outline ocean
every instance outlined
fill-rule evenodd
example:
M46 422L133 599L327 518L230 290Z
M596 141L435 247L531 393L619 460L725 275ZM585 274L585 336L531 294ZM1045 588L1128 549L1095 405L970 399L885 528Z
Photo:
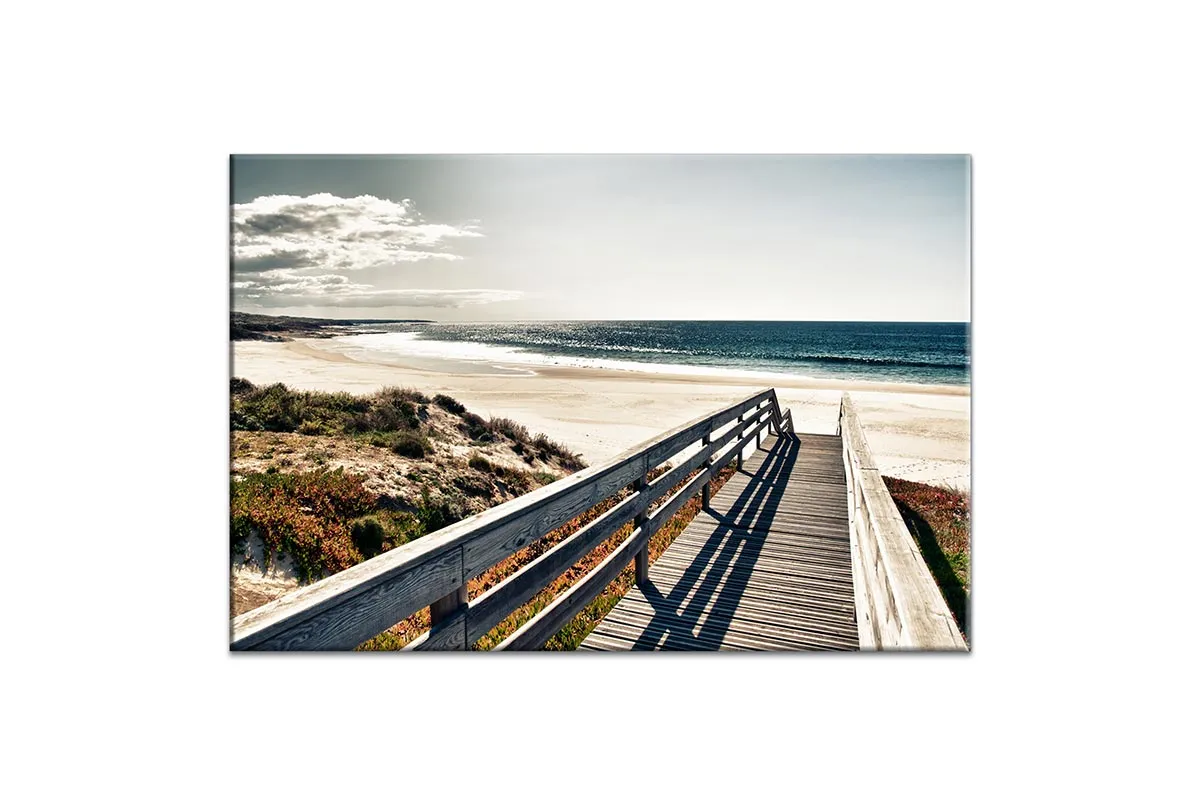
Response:
M504 367L504 363L584 366L654 372L679 371L728 374L778 374L820 378L936 384L965 385L970 383L969 323L673 321L566 321L556 322L373 324L363 329L384 333L355 335L339 340L370 351Z

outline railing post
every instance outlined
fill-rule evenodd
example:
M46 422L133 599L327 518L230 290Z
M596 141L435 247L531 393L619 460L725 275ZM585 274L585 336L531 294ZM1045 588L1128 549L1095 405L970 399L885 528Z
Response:
M769 395L772 407L769 421L772 427L776 428L780 436L784 434L783 412L779 404L775 390L772 388Z
M468 603L467 585L465 583L457 589L438 599L430 605L430 627L435 627L444 619L459 610L466 607Z
M711 478L703 484L702 493L702 507L705 509L709 508L711 496ZM711 431L705 433L702 442L702 446L707 446L711 444ZM703 464L702 471L707 471L712 465L712 457L710 455Z
M635 585L640 586L648 582L649 558L649 537L647 537L644 545L635 557ZM639 529L648 522L649 503L634 517L634 531ZM648 488L648 474L643 473L636 485L636 491L641 492Z
M744 448L738 449L737 458L737 464L736 468L738 472L743 472L743 464ZM738 437L739 442L744 437L745 427L739 428ZM746 412L742 412L739 417L739 422L744 419Z

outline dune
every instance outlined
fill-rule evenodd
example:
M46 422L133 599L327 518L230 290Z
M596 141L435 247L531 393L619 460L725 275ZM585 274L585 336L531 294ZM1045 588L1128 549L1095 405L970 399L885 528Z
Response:
M482 416L506 416L571 447L591 463L599 462L657 434L763 387L775 387L782 406L791 409L797 431L832 434L836 429L841 392L851 392L881 471L893 477L970 491L970 386L946 386L774 376L723 376L719 373L666 373L505 363L503 367L421 358L351 356L336 339L297 339L287 343L240 341L233 344L232 374L261 385L279 381L296 388L365 393L386 385L412 386L430 394L446 392Z

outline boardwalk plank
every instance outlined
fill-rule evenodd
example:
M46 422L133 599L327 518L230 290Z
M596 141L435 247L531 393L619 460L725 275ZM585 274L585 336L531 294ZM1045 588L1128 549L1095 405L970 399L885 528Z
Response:
M836 616L822 613L816 610L783 612L761 602L756 605L740 604L735 608L724 607L717 604L705 604L702 611L691 615L680 616L664 613L647 601L631 600L613 609L616 616L649 618L651 626L658 621L688 626L699 626L728 620L745 626L750 621L757 628L779 628L786 631L811 632L817 630L856 641L857 635L853 617Z

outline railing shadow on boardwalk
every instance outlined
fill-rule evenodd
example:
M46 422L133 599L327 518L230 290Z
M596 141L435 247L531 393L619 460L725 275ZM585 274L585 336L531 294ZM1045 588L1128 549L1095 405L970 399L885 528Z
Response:
M757 473L738 472L734 474L750 476L751 480L725 515L707 506L704 511L719 523L668 595L662 594L651 580L639 587L654 611L654 616L633 646L633 650L680 649L683 645L672 645L672 636L683 633L682 622L691 633L686 639L693 648L697 639L717 650L729 628L735 609L741 600L796 463L800 442L796 437L784 435L770 448ZM711 603L711 608L702 623L702 615ZM740 565L737 571L732 570L735 561Z

